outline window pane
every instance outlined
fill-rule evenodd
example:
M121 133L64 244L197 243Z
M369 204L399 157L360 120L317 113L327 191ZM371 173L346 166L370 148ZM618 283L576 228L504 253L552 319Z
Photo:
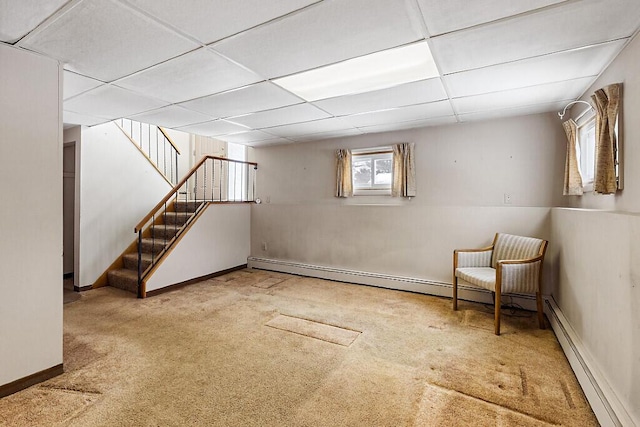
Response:
M371 170L372 164L371 159L354 159L352 164L353 174L353 180L354 186L359 187L369 187L371 184Z
M374 181L375 185L390 185L392 177L392 163L391 159L375 159L375 174Z

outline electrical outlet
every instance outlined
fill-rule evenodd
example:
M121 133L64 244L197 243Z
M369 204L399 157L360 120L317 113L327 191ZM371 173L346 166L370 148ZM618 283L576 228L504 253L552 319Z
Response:
M511 204L512 202L512 196L510 194L506 193L504 193L504 204Z
M262 249L263 251L267 251L267 244L266 242L262 242Z

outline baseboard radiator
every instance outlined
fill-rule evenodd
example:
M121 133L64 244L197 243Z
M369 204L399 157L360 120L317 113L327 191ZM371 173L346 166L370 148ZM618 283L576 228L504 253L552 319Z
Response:
M632 426L636 425L602 376L594 370L594 366L568 322L551 297L545 296L545 312L564 352L601 426ZM358 284L419 293L443 297L452 297L452 284L447 282L375 273L259 257L248 257L248 267L258 269ZM491 292L482 289L459 285L458 295L460 299L487 304L493 303ZM532 311L536 311L536 301L533 295L511 295L511 300L504 301Z

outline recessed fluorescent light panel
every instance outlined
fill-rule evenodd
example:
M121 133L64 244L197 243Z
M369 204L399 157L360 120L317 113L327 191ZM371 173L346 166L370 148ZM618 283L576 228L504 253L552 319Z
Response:
M274 80L273 82L308 101L312 101L345 95L372 91L386 88L401 84L422 80L439 76L429 48L426 42L422 42L379 52Z

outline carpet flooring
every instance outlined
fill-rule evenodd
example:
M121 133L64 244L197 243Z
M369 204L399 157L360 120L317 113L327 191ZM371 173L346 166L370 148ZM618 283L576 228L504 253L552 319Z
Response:
M0 426L463 426L597 426L597 422L551 329L538 330L535 313L520 311L503 319L501 336L494 336L492 308L462 301L458 312L452 312L450 299L246 269L140 301L129 293L108 287L85 292L80 300L64 306L64 374L0 400ZM350 337L340 344L332 341L346 333Z

